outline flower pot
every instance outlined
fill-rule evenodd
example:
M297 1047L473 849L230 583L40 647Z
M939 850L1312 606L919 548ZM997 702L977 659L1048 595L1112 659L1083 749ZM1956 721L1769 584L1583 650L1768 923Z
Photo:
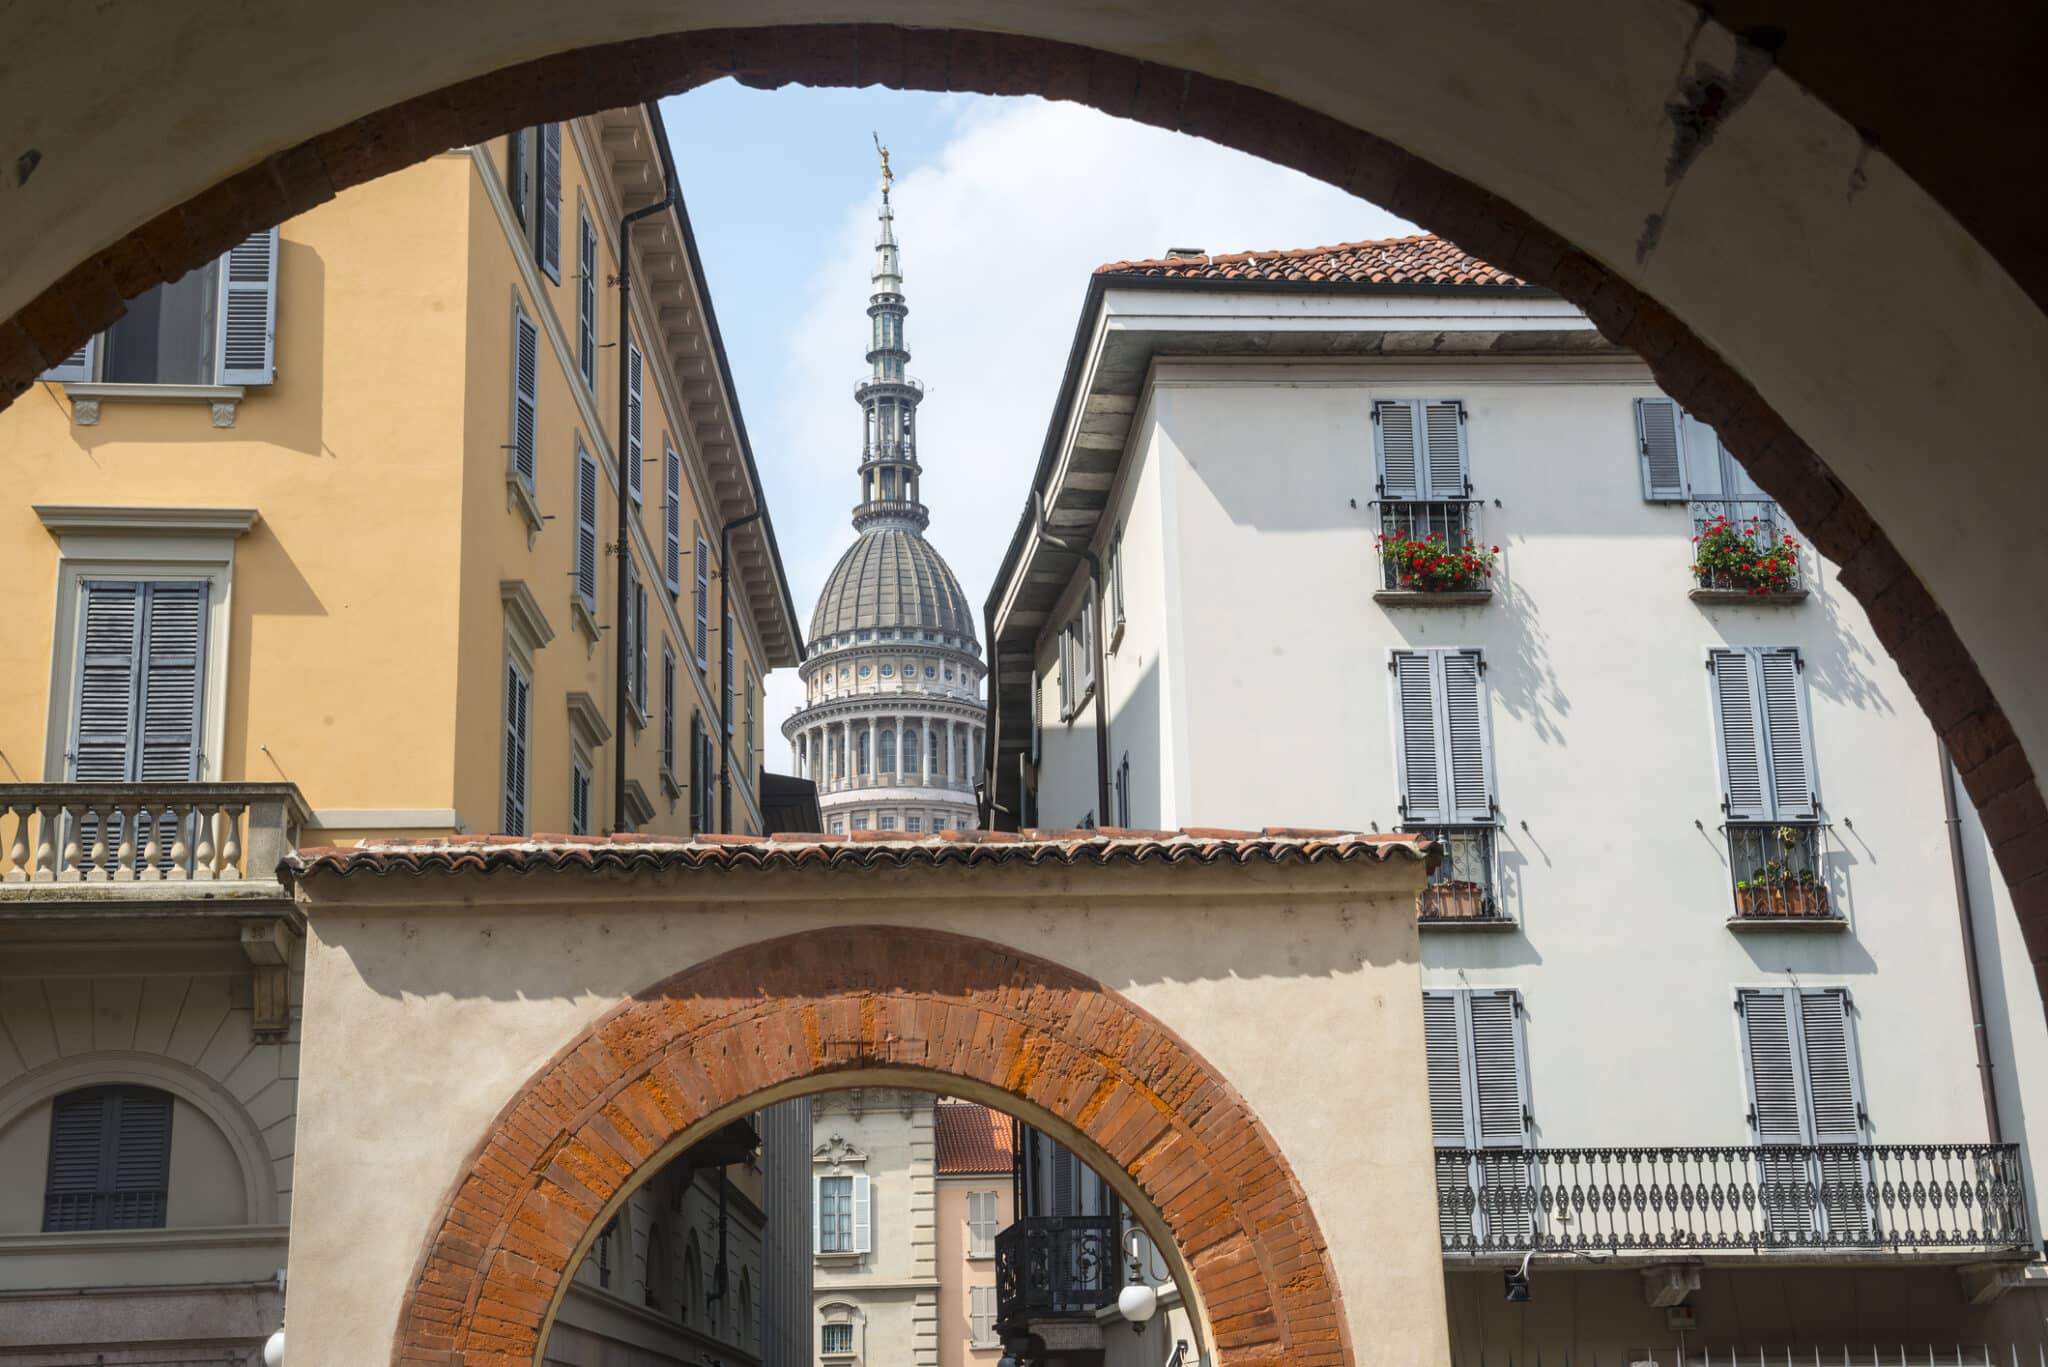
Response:
M1827 889L1819 884L1789 884L1775 887L1754 886L1736 889L1737 915L1746 918L1826 917L1830 914Z
M1425 920L1475 920L1489 918L1485 889L1475 881L1445 880L1425 887L1418 899L1418 915Z

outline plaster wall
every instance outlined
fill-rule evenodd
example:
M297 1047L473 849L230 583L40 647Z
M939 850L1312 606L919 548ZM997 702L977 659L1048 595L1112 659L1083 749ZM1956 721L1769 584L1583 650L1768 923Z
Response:
M836 1361L823 1355L820 1324L850 1320L859 1362L929 1366L937 1361L938 1345L934 1303L940 1287L936 1260L934 1096L927 1092L881 1088L823 1093L813 1098L813 1174L868 1176L870 1196L870 1251L847 1253L820 1252L813 1257L814 1333L821 1363Z
M399 1306L431 1224L467 1154L518 1087L583 1027L628 994L694 962L765 938L838 924L910 924L1016 944L1102 982L1166 1023L1242 1093L1293 1168L1328 1243L1357 1362L1410 1362L1442 1352L1442 1287L1423 1101L1416 945L1410 905L1419 865L987 872L998 876L964 879L956 869L779 876L702 874L641 880L528 878L491 882L480 899L425 908L412 899L430 883L326 882L308 891L311 1022L299 1160L306 1175L294 1225L294 1339L318 1359L371 1361L388 1352ZM1003 1106L995 1093L933 1076L933 1085ZM352 1196L368 1184L382 1194L370 1205ZM887 1068L868 1081L902 1080Z
M967 1364L992 1364L1003 1355L1000 1343L978 1348L972 1338L970 1287L995 1287L995 1266L992 1257L971 1257L968 1218L970 1193L990 1192L995 1195L997 1230L1008 1227L1014 1217L1010 1173L943 1175L937 1181L937 1262L940 1282L937 1309L938 1367L963 1367Z

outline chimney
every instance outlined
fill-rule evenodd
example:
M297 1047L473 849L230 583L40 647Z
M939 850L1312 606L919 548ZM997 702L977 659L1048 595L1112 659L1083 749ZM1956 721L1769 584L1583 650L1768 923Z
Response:
M1169 247L1166 252L1166 259L1173 260L1181 260L1198 259L1207 255L1205 249L1198 247Z

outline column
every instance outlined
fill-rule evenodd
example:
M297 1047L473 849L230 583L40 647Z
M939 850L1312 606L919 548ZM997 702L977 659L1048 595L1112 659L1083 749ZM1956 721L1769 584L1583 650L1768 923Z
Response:
M945 752L943 770L943 775L949 787L954 785L956 762L954 754L955 741L954 721L949 717L945 723Z
M919 719L918 748L919 752L918 761L920 780L920 786L929 787L933 778L930 767L931 740L933 720L930 714L922 714Z
M867 726L865 745L867 761L867 772L871 781L879 778L878 728L878 718L870 718Z

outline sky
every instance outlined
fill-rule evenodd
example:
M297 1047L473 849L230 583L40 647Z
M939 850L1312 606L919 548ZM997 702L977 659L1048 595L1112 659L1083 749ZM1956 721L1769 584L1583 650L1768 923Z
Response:
M1414 233L1411 224L1299 173L1202 140L1139 125L1060 101L868 90L757 90L722 81L661 103L689 215L803 630L822 582L851 540L861 422L852 389L867 368L869 279L880 187L873 135L890 147L912 374L927 386L918 417L923 496L933 517L927 536L953 567L977 616L1029 490L1092 270L1105 262L1162 256L1170 246L1222 252L1279 250ZM767 767L787 773L791 761L779 726L802 702L797 671L781 670L768 677Z

